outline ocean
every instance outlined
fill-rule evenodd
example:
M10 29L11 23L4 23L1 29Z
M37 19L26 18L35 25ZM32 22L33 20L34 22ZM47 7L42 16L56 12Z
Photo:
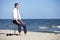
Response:
M60 19L22 19L25 24L26 24L27 28L28 31L39 32L51 32L60 31L60 27L59 29L57 26L60 26ZM17 31L18 27L18 26L13 24L12 21L12 19L0 19L0 29L5 29L6 31L6 29L10 30L14 30L14 26L15 27ZM56 26L56 27L55 27L55 26Z

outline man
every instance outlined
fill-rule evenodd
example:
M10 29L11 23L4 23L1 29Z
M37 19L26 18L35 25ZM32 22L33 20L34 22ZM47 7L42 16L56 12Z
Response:
M14 7L15 5L15 7L13 11L13 20L14 18L13 23L17 25L18 25L18 30L20 36L21 34L21 25L23 27L24 33L25 35L27 32L26 26L21 19L18 8L19 8L19 4L17 3L15 3Z

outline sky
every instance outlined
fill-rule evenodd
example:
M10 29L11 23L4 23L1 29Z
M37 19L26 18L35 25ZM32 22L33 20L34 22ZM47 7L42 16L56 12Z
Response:
M15 3L19 3L19 8L20 14L22 19L60 19L60 0L0 0L0 19L12 19L13 18L12 14L13 14L14 5Z

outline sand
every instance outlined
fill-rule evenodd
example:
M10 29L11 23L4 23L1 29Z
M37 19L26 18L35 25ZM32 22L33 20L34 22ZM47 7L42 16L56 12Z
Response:
M23 31L21 32L21 36L11 35L13 36L6 36L7 33L9 33L13 34L15 32L12 30L0 30L0 40L60 40L60 34L50 33L38 32L32 32L28 31L27 36L26 34L25 36ZM18 31L16 29L16 34L18 34Z

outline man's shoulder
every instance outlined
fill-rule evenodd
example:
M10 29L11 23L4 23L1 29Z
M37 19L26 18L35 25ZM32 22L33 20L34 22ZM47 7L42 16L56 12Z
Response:
M16 10L16 8L12 9L15 10Z
M14 8L13 11L16 11L16 8Z

